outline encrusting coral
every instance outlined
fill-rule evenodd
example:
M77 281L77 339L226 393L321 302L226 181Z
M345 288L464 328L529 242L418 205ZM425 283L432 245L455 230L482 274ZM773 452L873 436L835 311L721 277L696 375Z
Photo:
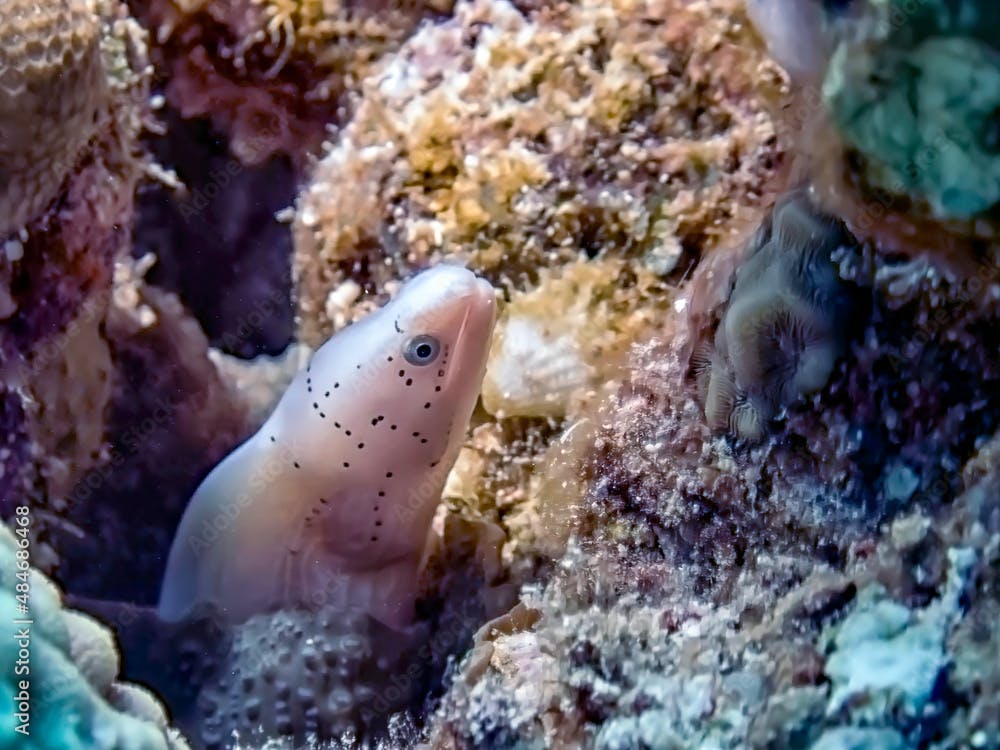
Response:
M118 681L119 655L111 632L84 614L62 609L61 596L54 584L29 565L25 550L31 549L21 525L17 534L0 525L0 610L7 624L0 652L8 668L0 678L0 690L8 707L0 726L0 745L35 750L187 750L188 745L169 724L163 708L149 692L137 686ZM26 722L27 734L18 733L15 727ZM19 662L28 668L24 671L14 671Z
M231 746L234 731L243 743L281 738L302 744L309 736L325 742L382 728L390 715L408 706L418 694L427 665L408 659L407 652L426 644L426 628L407 633L389 632L361 613L347 613L334 604L315 611L292 610L255 616L235 629L232 644L216 675L200 692L196 704L201 717L197 734L208 749Z

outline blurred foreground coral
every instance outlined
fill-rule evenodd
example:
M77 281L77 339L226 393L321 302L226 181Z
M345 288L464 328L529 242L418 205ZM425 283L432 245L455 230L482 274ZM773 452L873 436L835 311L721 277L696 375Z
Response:
M53 583L29 565L27 537L0 526L0 608L6 624L2 648L4 664L10 666L0 678L0 684L8 707L0 727L4 746L40 750L188 750L188 745L175 729L170 728L165 711L153 695L140 686L119 681L120 656L112 632L85 614L62 608L61 595ZM15 734L15 726L25 724L25 734ZM24 671L14 671L17 664L23 665Z

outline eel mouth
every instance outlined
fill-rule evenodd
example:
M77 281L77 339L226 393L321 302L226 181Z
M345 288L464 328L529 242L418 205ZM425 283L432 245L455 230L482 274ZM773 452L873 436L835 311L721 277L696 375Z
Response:
M485 370L487 357L492 340L492 335L496 320L497 304L493 287L485 280L477 278L473 289L462 296L467 300L455 340L455 352L462 352L461 361L456 361L449 367L445 377L445 387L450 390L455 383L456 378L466 379L472 377L481 376ZM474 365L475 371L470 370Z

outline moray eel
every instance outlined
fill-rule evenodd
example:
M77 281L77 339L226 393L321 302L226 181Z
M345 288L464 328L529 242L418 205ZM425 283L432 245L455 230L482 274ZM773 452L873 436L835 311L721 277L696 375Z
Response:
M298 373L263 426L211 471L191 498L170 551L158 607L159 616L168 622L185 619L208 606L214 615L233 623L272 609L334 605L360 610L394 628L405 627L412 619L420 567L432 521L448 472L454 463L478 397L496 315L493 287L464 268L442 265L418 274L384 307L336 334L316 351L305 370Z

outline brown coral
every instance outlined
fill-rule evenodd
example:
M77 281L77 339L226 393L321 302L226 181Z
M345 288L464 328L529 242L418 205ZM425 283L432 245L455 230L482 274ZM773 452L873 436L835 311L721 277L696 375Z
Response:
M18 199L13 215L26 224L6 242L0 261L0 280L10 285L4 296L5 319L0 321L0 371L11 388L2 398L14 402L4 412L22 414L29 459L21 465L7 502L36 501L39 521L34 530L44 536L55 524L68 488L100 458L110 367L100 329L110 301L115 265L128 249L128 233L122 230L131 223L135 187L144 169L137 143L145 122L149 96L144 35L127 13L125 6L113 0L86 5L74 3L16 3L3 9L12 14L3 28L6 54L18 48L15 31L21 23L31 32L23 44L36 58L31 62L22 54L6 69L4 106L15 106L8 94L18 90L20 111L0 117L14 145L40 149L29 163L44 182L26 187L21 175L4 187L3 201L26 188L45 199L39 203ZM38 546L38 562L45 560L45 546ZM41 41L40 34L51 34L51 42ZM36 118L49 124L39 130Z
M8 0L0 11L0 218L0 238L21 227L50 204L98 126L100 112L107 104L108 92L100 49L101 21L84 0Z

